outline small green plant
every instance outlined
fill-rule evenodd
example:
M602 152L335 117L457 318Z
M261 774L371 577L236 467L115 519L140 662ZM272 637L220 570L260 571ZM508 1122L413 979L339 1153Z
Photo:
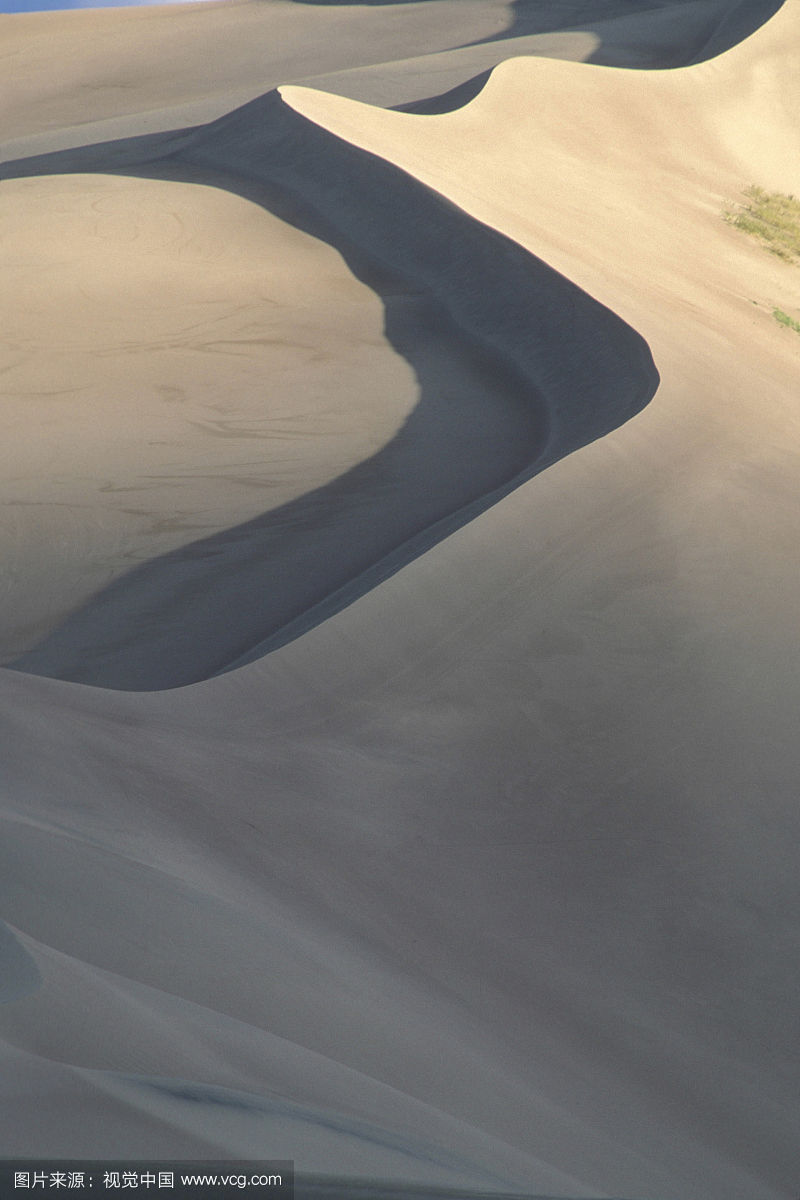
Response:
M726 210L723 215L726 221L742 231L756 238L768 251L793 264L800 264L800 200L792 194L770 193L757 185L751 185L742 192L745 201L734 211ZM800 334L800 322L779 307L773 307L772 315L779 324Z
M728 211L724 214L726 220L737 228L759 240L767 250L788 262L800 263L800 200L792 194L770 193L756 185L752 185L743 192L745 202L735 211Z
M778 308L773 308L773 316L780 324L792 329L800 335L800 322L794 319L782 310Z

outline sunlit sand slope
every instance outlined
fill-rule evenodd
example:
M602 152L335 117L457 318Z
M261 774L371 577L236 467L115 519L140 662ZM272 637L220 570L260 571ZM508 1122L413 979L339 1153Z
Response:
M511 330L538 370L536 390L559 397L553 421L570 411L563 376L596 318L601 359L623 364L628 340L651 351L662 382L652 402L550 465L303 636L216 678L172 691L133 694L5 670L0 676L4 736L0 886L10 990L0 1010L2 1153L295 1156L300 1172L579 1197L619 1196L681 1200L785 1200L797 1191L796 996L798 989L798 702L796 541L800 494L799 339L771 319L772 304L796 305L797 274L721 220L720 211L749 182L797 193L800 4L792 0L748 41L712 61L665 74L534 59L505 62L467 108L436 118L388 112L293 86L254 111L288 110L288 124L393 181L383 201L421 190L501 259L528 262L553 310ZM193 134L172 165L197 172L180 186L211 186L207 172L232 172L219 126ZM507 329L496 291L467 286L434 258L435 277L455 280ZM571 397L595 414L625 397L605 388ZM237 113L226 120L232 141L265 135ZM374 235L367 205L354 215ZM397 345L379 351L393 371Z

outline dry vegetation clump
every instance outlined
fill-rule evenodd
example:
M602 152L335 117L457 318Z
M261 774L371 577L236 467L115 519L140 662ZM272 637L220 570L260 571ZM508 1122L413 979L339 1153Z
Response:
M800 264L800 200L792 194L770 193L756 185L751 185L742 193L747 202L740 205L736 211L725 211L724 218L732 225L755 238L770 252L792 264ZM775 306L771 312L776 321L800 334L800 323L782 309Z
M800 200L791 194L770 193L753 184L743 192L746 202L737 211L725 213L727 220L737 228L757 238L768 251L790 262L800 262Z

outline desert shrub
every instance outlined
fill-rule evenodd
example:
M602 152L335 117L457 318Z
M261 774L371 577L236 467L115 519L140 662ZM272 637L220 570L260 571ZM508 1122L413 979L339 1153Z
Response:
M795 320L785 312L778 308L773 308L773 317L782 325L794 330L795 332L800 333L800 321Z

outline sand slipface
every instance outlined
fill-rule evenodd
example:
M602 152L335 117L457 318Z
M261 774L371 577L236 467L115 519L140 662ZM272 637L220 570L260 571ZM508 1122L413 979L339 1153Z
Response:
M159 405L172 417L175 397L208 396L186 423L207 436L197 445L168 426L162 470L94 486L122 493L117 510L149 522L124 539L114 528L116 558L94 551L106 578L81 573L86 599L37 638L27 629L22 654L6 658L15 668L103 686L148 690L192 683L260 656L341 608L521 482L639 411L654 392L658 378L647 347L634 331L510 241L482 227L398 170L322 132L274 94L185 137L166 163L125 169L156 176L147 182L237 194L266 211L281 237L268 286L249 273L225 309L181 306L182 294L167 309L175 331L157 340L147 330L120 342L116 357L147 356ZM311 237L324 240L383 299L385 340L413 371L417 405L398 425L390 372L363 353L362 303L346 321L346 281L310 290L311 269L333 270ZM245 498L258 515L198 539L198 521L174 520L175 486L194 474L211 514L213 472L230 488L238 479L230 453L215 467L208 434L243 443ZM178 213L180 268L202 237ZM232 380L224 405L215 400L221 385L205 366L210 356ZM385 444L369 455L369 421L386 431ZM199 264L219 282L210 258L219 254L219 234ZM200 290L197 268L183 287L194 298ZM97 389L81 400L88 415L97 407ZM572 312L572 333L565 340L560 313ZM330 332L309 319L332 311ZM131 508L131 494L146 493L148 508ZM40 356L33 354L22 367L40 370ZM103 328L101 362L112 355ZM227 524L242 513L227 501ZM187 514L198 512L189 493L183 501ZM143 565L130 568L132 542ZM172 369L173 387L156 382ZM252 389L266 415L253 408Z
M604 5L468 3L456 29L451 3L331 5L284 3L45 15L10 24L17 107L3 166L10 357L4 377L4 549L2 711L0 1154L295 1158L309 1195L406 1195L458 1193L784 1200L797 1190L796 1143L797 837L796 531L800 497L797 336L772 320L771 307L796 308L797 273L725 223L719 214L749 184L798 193L800 5ZM112 100L100 83L113 58L131 86ZM395 112L359 102L360 96L418 109Z

